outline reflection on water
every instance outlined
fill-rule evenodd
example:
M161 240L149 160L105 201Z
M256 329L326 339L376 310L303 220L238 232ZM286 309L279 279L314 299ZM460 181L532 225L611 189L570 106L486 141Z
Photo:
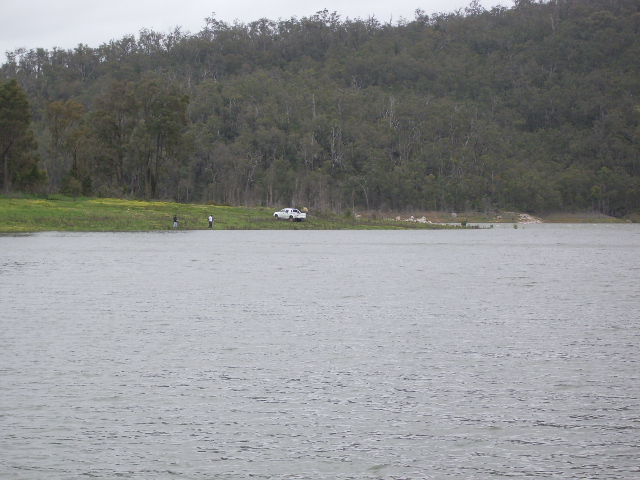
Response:
M637 479L640 414L638 294L640 229L632 225L536 225L518 229L388 232L215 231L105 234L41 234L0 239L0 479L130 478L134 479L291 478L310 479L446 478Z

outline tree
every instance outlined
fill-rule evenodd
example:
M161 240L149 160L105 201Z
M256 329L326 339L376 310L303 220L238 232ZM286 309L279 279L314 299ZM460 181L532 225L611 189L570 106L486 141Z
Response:
M93 112L91 114L91 127L99 148L99 162L97 166L99 173L103 175L107 184L124 185L132 180L132 173L127 167L127 149L134 129L137 123L139 104L135 97L133 85L126 81L112 81L103 93L96 98Z
M3 193L9 193L12 177L12 172L28 170L35 162L35 158L31 153L37 146L32 132L29 128L31 120L29 108L29 102L25 93L14 78L5 83L0 83L0 158L2 162L3 176Z
M51 148L47 165L50 182L58 188L64 181L65 175L69 175L69 171L78 172L78 155L80 146L86 137L87 131L82 128L82 121L85 111L83 105L72 100L67 100L66 102L58 101L49 103L46 110L49 130L51 134Z
M158 183L161 177L162 168L171 158L175 159L177 151L181 144L184 128L188 122L187 115L187 108L189 101L189 97L181 92L178 87L171 85L167 86L161 85L157 80L147 79L138 86L137 95L140 100L142 118L138 125L136 151L144 171L145 185L145 196L152 199L156 197Z

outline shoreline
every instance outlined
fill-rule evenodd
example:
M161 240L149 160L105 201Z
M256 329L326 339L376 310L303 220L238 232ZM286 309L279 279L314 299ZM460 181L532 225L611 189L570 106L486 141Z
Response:
M450 213L442 212L387 213L383 214L373 212L365 213L358 213L356 217L368 218L375 217L409 222L424 223L459 223L466 220L467 223L478 223L482 224L501 223L531 224L546 223L640 223L640 214L632 215L628 218L622 219L595 212L586 212L572 213L558 212L535 215L522 212L504 211L497 211L492 214L485 214L477 212Z
M624 220L590 212L578 213L558 213L536 216L521 212L499 211L489 214L474 212L458 213L436 212L361 212L338 214L330 212L310 212L309 219L303 222L291 222L273 219L274 207L237 207L203 204L185 204L157 201L145 201L104 198L74 198L59 196L52 196L48 198L16 198L0 197L0 233L25 233L51 231L70 231L101 232L173 230L173 216L178 216L178 230L208 230L208 215L214 216L213 230L305 230L416 229L466 229L489 228L489 224L584 223L640 223L640 213Z

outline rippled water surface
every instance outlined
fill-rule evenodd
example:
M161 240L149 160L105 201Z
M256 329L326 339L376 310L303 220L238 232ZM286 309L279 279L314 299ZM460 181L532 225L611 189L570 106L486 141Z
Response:
M636 479L640 477L640 227L633 225L534 225L519 228L443 231L201 231L153 233L56 233L0 237L0 478L10 480L99 478L162 479L452 479Z

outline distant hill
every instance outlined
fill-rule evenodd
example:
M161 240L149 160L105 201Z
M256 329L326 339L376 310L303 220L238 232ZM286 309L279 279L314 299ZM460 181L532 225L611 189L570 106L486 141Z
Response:
M208 18L206 28L196 34L143 32L94 48L80 46L73 50L35 50L14 52L0 70L0 80L17 79L29 98L41 167L47 171L46 182L29 188L50 191L78 191L86 194L214 202L235 205L304 206L320 210L367 209L450 211L512 209L534 213L592 210L617 217L640 211L640 6L636 0L556 0L545 3L518 0L513 8L497 7L487 12L475 2L461 12L428 16L419 12L414 20L387 25L374 19L341 21L339 15L325 11L307 18L232 25Z

